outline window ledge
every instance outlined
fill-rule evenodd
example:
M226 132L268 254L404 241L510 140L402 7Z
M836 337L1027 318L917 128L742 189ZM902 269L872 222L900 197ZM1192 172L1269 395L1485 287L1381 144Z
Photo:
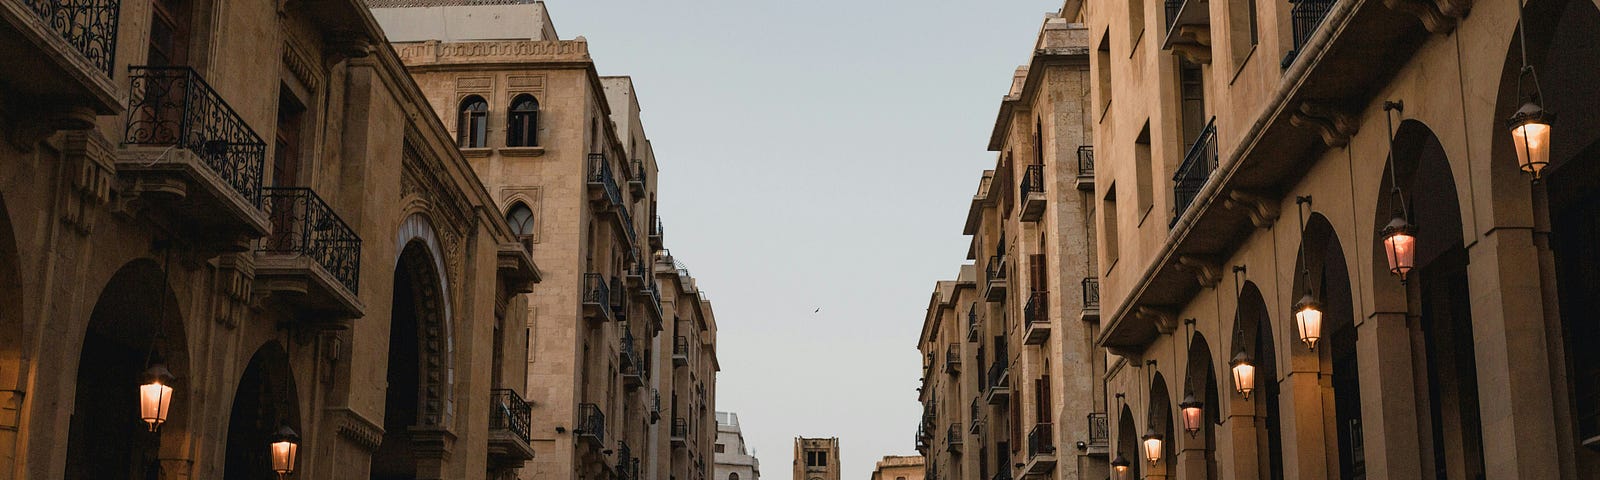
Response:
M532 157L541 156L546 152L543 146L530 146L528 147L507 147L501 148L497 151L503 156L512 157Z
M458 148L464 157L473 158L481 158L489 156L493 152L493 148L483 147L472 147L468 148Z

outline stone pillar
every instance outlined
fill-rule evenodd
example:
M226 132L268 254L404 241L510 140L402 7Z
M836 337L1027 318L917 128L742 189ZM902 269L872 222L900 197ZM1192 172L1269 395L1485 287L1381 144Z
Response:
M1176 469L1176 478L1188 479L1205 478L1206 472L1206 460L1205 439L1202 435L1190 440L1185 432L1177 434L1184 438L1183 447L1179 452L1175 463Z
M1422 474L1417 458L1422 453L1418 442L1417 405L1414 393L1416 377L1412 367L1411 335L1405 313L1378 313L1357 326L1357 345L1364 451L1367 479L1420 479Z
M1547 360L1549 339L1545 335L1540 277L1537 255L1530 228L1501 228L1491 230L1469 248L1468 274L1471 281L1471 303L1481 418L1483 433L1496 437L1495 447L1483 450L1487 478L1559 478L1560 470L1550 386L1551 378Z
M1266 414L1279 416L1282 440L1284 474L1288 477L1309 480L1319 480L1327 477L1327 465L1323 415L1322 392L1319 380L1319 371L1291 371L1280 384L1282 394L1279 401L1279 411ZM1297 344L1289 348L1299 348Z
M1224 477L1239 480L1258 480L1262 477L1257 442L1258 429L1257 420L1253 413L1254 408L1253 399L1249 401L1234 401L1231 406L1235 409L1230 413L1224 427L1228 438L1225 442L1231 446L1231 454L1228 458L1232 475Z

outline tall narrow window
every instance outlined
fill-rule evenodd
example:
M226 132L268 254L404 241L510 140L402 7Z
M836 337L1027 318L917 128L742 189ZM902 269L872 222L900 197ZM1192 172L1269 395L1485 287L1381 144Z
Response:
M1153 176L1154 167L1151 149L1150 127L1147 120L1135 141L1134 150L1136 172L1137 176L1137 198L1136 213L1140 218L1141 224L1144 217L1153 206L1154 189Z
M151 3L153 8L151 28L149 38L147 64L151 66L182 65L187 63L186 53L189 34L189 3L184 0L157 0Z
M523 94L517 96L511 104L511 108L508 116L507 147L525 147L538 146L538 140L537 135L539 106L537 100L531 95Z
M1129 46L1130 54L1135 51L1139 41L1145 28L1144 11L1145 7L1144 0L1128 0L1129 20Z
M277 117L277 128L272 169L272 186L281 187L292 187L298 184L300 165L300 145L301 120L305 109L295 96L285 88L280 88L280 96Z
M535 227L533 214L530 208L522 202L517 202L507 211L506 220L512 231L524 248L531 252Z
M461 148L481 148L486 146L488 103L481 97L474 95L465 98L461 103L459 111L458 132L458 141Z
M1255 0L1228 0L1229 43L1234 70L1240 68L1259 42L1258 23Z
M1103 247L1105 264L1111 269L1118 259L1119 253L1118 223L1117 196L1116 186L1114 184L1108 188L1100 210L1102 239L1100 243Z
M1109 108L1112 98L1111 65L1111 55L1109 31L1100 40L1096 55L1094 68L1097 80L1095 90L1099 93L1098 102L1101 109L1099 113L1103 116Z

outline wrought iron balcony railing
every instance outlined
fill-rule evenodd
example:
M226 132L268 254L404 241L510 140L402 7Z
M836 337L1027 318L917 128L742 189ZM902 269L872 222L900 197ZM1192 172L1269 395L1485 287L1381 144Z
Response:
M1079 147L1077 151L1078 159L1078 176L1091 176L1095 173L1094 166L1094 146L1085 145Z
M353 293L358 291L361 245L361 239L315 192L307 188L268 187L263 190L263 198L270 215L273 232L260 243L258 252L285 255L303 255L313 260Z
M610 292L610 287L600 273L585 273L584 279L583 292L583 302L588 305L592 305L602 309L608 313L611 307Z
M978 398L974 397L971 403L969 417L971 423L969 432L976 435L980 429L981 424L980 409L980 404Z
M605 428L606 423L604 413L594 403L581 403L578 407L578 424L576 433L581 437L587 438L598 443L603 443L606 435Z
M1024 308L1024 316L1025 328L1030 328L1039 323L1048 324L1048 292L1042 291L1033 291L1030 295Z
M681 417L674 418L671 428L670 436L676 438L687 438L688 425L685 419Z
M638 361L634 336L630 330L625 330L620 342L620 363L624 369L634 369L638 366Z
M608 295L613 315L617 321L626 322L629 309L628 299L620 278L613 277L608 288ZM614 291L616 294L609 294Z
M969 306L969 310L967 318L967 327L968 331L967 340L969 342L977 342L979 331L977 318L976 303Z
M603 189L606 198L612 206L621 207L624 203L621 192L608 159L604 153L589 153L588 158L589 163L588 176L588 184L597 185Z
M110 76L113 68L119 24L120 0L22 0L23 5L33 12L100 71Z
M664 227L661 219L659 215L655 215L648 234L654 237L659 237L663 235L664 231Z
M959 345L955 343L952 343L947 346L946 355L946 368L953 373L958 369L962 362Z
M1164 0L1165 14L1165 30L1170 31L1178 18L1184 4L1184 0Z
M1031 193L1042 193L1046 192L1044 182L1043 165L1037 164L1033 164L1025 167L1020 186L1020 196L1025 199Z
M266 147L264 142L234 110L194 70L187 67L130 67L130 107L126 125L124 143L131 145L172 146L191 150L214 173L251 204L259 207Z
M619 439L617 453L618 462L616 468L618 480L637 480L637 472L632 469L636 464L630 449L626 442Z
M1027 442L1028 454L1030 459L1042 455L1054 455L1056 451L1055 448L1052 424L1048 423L1037 423L1030 431L1027 437Z
M1005 280L1007 276L1006 265L1006 257L1002 254L992 256L989 261L986 268L987 278L990 284Z
M1007 381L1008 365L1004 358L997 358L987 372L987 376L991 389L1000 388L1007 388Z
M1082 287L1084 308L1099 308L1100 304L1099 285L1098 277L1089 277L1082 280Z
M650 409L651 423L653 424L660 419L661 407L661 399L658 390L652 387L653 402Z
M959 446L964 444L964 437L961 431L959 424L951 424L947 430L947 436L946 441L948 446Z
M491 394L490 431L508 431L525 442L530 442L531 406L513 390L507 389L492 389Z
M1108 413L1091 413L1087 415L1089 444L1095 446L1104 446L1108 445L1109 438L1108 417Z
M1281 64L1285 69L1293 62L1303 47L1307 44L1337 0L1292 0L1291 19L1293 34L1293 49L1287 53Z
M1005 465L1001 465L998 472L991 478L994 480L1013 480L1012 474L1009 467Z
M1183 162L1174 176L1174 213L1170 225L1175 225L1217 168L1215 117L1207 124L1186 154Z

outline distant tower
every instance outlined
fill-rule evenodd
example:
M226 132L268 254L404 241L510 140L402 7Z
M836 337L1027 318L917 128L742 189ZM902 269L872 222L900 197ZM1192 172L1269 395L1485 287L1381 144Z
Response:
M811 438L797 437L795 442L794 459L794 480L841 480L839 441L837 437L831 438Z

